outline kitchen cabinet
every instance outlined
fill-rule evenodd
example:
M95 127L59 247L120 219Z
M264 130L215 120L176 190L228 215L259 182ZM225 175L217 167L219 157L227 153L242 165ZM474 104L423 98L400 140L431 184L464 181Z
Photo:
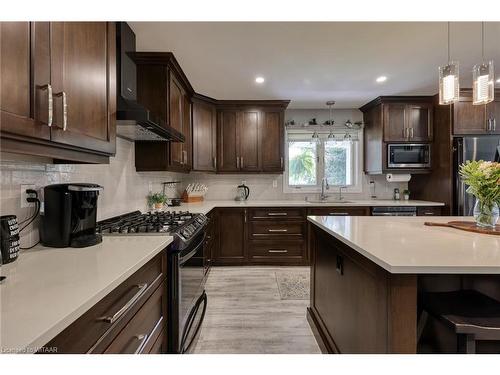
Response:
M384 141L389 142L428 142L432 140L432 103L413 103L409 104L403 103L388 103L383 105L384 117L383 116L384 130Z
M212 103L195 98L193 100L192 111L193 119L192 123L193 133L192 139L193 145L193 164L192 162L193 171L216 172L217 164L216 154L217 146L216 140L217 132L216 106Z
M172 53L166 52L137 52L131 55L137 66L137 98L140 103L164 120L166 124L181 133L185 138L185 142L135 142L136 161L136 171L170 171L188 173L192 168L192 98L194 91L181 68Z
M0 25L2 30L1 93L2 150L6 151L45 156L57 159L94 163L108 161L108 156L115 153L116 72L115 59L116 52L115 27L113 22L32 22L5 22Z
M500 134L500 101L496 100L486 105L472 105L472 100L467 91L466 95L461 96L458 102L453 105L453 135L471 135L494 134Z
M311 285L310 306L307 313L309 322L322 351L328 353L416 353L417 292L415 275L404 275L390 274L343 243L314 225L310 224L311 238Z
M138 353L165 352L167 341L165 333L166 329L166 251L163 251L147 263L116 288L98 302L79 318L44 346L48 348L57 348L57 353L71 353L75 354L94 353Z
M441 216L442 214L442 208L440 207L417 207L417 216Z
M228 105L221 101L218 112L218 164L217 169L218 173L256 172L279 173L283 171L284 137L284 110L288 102L271 103L266 107L262 102L238 101L236 105Z
M433 129L434 105L432 96L381 96L359 108L363 113L363 119L365 126L363 133L364 139L363 145L364 149L364 170L366 174L401 173L430 173L430 168L388 168L388 143L432 143L434 138Z
M333 207L331 208L314 208L308 209L308 215L323 216L370 216L370 207Z
M261 116L261 135L262 141L261 145L262 159L262 169L267 172L283 172L284 168L284 136L285 132L284 125L284 115L282 110L263 110Z
M206 237L204 246L205 268L207 274L214 261L216 254L217 248L219 247L218 222L218 218L217 211L213 208L207 215L209 222L206 231Z
M245 245L247 214L247 209L233 208L217 208L218 226L218 246L216 249L214 262L216 265L239 264L244 263L246 258Z

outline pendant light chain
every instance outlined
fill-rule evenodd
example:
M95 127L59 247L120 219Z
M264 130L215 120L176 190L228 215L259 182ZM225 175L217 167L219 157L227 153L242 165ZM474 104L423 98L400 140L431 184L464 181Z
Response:
M484 22L482 22L482 59L484 63L484 44L485 46L484 37L485 36L484 29Z
M450 22L448 22L447 25L447 35L448 41L447 39L448 45L448 63L450 60Z

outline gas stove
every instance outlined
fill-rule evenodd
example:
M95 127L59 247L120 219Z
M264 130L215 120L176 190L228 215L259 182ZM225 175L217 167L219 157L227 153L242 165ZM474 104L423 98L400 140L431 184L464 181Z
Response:
M206 216L202 214L194 214L187 211L171 212L154 212L142 213L139 211L136 211L104 220L98 222L96 226L96 232L105 235L153 235L160 234L175 235L179 237L183 240L187 240L203 230L208 220Z

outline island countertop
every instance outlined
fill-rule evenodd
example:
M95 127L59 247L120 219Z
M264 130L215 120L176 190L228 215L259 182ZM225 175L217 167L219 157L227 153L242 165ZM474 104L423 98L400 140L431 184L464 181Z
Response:
M500 274L500 236L475 233L450 228L425 226L424 222L429 221L429 217L384 217L362 216L337 217L332 216L309 216L308 220L314 224L390 273L401 274ZM474 220L470 217L432 217L432 222L446 222L454 220Z
M0 275L7 277L0 285L0 353L32 352L44 345L82 315L90 308L169 245L173 240L172 236L159 235L157 236L144 236L104 237L101 244L84 248L47 248L40 245L29 251L23 251L15 262L0 267Z

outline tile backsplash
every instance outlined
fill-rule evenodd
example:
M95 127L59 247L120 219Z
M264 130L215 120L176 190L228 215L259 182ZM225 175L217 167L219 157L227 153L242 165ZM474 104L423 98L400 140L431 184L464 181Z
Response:
M21 184L33 184L37 190L48 184L72 182L86 182L97 183L105 188L98 198L98 220L110 217L134 210L139 210L143 211L147 209L146 196L150 190L158 191L162 189L161 182L181 179L182 175L165 172L136 172L134 164L134 143L117 138L116 156L111 158L109 164L94 165L76 164L52 164L50 159L5 153L1 153L0 166L0 215L16 214L19 222L31 215L35 208L21 208ZM21 242L22 247L30 246L38 241L38 230L36 221L22 233ZM167 191L171 196L178 196L178 191Z

